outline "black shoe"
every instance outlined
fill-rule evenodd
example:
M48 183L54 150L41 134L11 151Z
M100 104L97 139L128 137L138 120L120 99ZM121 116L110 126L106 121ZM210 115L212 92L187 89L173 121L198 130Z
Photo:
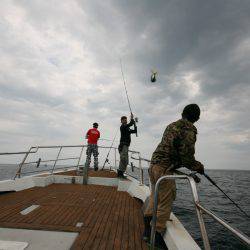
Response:
M152 216L148 216L143 218L144 220L144 230L143 235L142 237L144 241L149 242L150 242L151 231L151 227L150 223L152 219Z
M121 177L121 173L123 173L119 170L117 170L117 176L118 178Z
M127 179L127 177L123 175L125 174L121 171L120 178L123 179Z
M168 249L163 238L162 234L156 231L155 236L155 247L163 250L167 250Z
M166 245L164 240L163 239L162 235L158 232L156 230L155 237L155 242L154 246L156 250L168 250L167 246ZM150 248L151 246L150 241L150 239L148 243L147 241L147 244Z
M123 171L119 170L117 170L117 177L123 179L128 179L126 178L128 177L124 176Z
M98 171L98 167L94 167L94 171Z

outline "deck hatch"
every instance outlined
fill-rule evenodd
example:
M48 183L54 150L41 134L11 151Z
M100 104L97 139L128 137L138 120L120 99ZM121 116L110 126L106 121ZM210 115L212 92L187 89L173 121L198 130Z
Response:
M33 211L39 207L41 206L39 205L32 205L28 207L20 212L22 215L26 215Z
M24 250L28 245L28 243L27 242L23 242L11 241L0 240L0 249L8 249L12 250L10 249L14 250L12 249Z

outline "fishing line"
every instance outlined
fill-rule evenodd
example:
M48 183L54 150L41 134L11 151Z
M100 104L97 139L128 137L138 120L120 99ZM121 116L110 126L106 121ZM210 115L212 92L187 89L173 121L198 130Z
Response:
M109 155L113 146L114 143L118 132L119 130L119 126L118 128L113 139L112 143L110 147L107 155L103 165L102 170L103 170L107 162L109 162L109 158L108 160L109 156Z
M132 113L132 111L130 102L127 89L125 80L123 70L121 57L120 59L121 73L122 73L123 81L124 86L126 95L129 108L131 115Z
M127 89L125 79L122 65L122 61L120 57L121 74L122 73L123 82L126 95L129 108L131 115L133 114L131 107L130 100L129 98ZM137 131L137 127L136 122L138 122L138 118L133 119L135 120L134 125L136 132L136 137L138 136Z
M245 211L241 209L241 207L228 196L215 182L215 181L212 180L207 174L203 173L204 176L216 187L232 202L241 212L249 218L249 216Z

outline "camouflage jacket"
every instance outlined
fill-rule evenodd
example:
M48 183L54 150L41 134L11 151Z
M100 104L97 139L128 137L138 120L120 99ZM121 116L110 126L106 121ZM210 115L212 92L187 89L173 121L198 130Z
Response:
M163 135L162 140L154 152L152 156L151 163L154 164L160 165L167 168L173 167L175 168L185 167L192 170L196 170L200 168L201 163L195 160L194 153L195 155L195 146L197 130L195 126L192 123L185 119L181 119L168 125Z

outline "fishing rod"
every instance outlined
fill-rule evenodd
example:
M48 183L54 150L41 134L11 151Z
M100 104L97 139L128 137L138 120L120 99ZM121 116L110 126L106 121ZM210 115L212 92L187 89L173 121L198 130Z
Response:
M215 181L210 178L207 174L203 173L203 174L208 180L210 182L222 192L235 206L245 215L249 218L249 216L245 211L241 209L241 207L226 194L215 182Z
M109 158L109 154L110 154L112 148L116 138L119 128L118 128L113 139L112 143L110 147L107 155L103 165L102 170L103 170L107 162L108 163L109 163L109 159L107 158Z
M128 104L129 108L131 114L133 114L131 107L130 99L129 98L127 89L125 79L122 65L122 61L120 57L120 64L121 70L123 81L125 91ZM139 120L136 118L135 117L134 122L135 120L134 125L136 133L136 137L138 137L137 131L137 127L136 122Z

